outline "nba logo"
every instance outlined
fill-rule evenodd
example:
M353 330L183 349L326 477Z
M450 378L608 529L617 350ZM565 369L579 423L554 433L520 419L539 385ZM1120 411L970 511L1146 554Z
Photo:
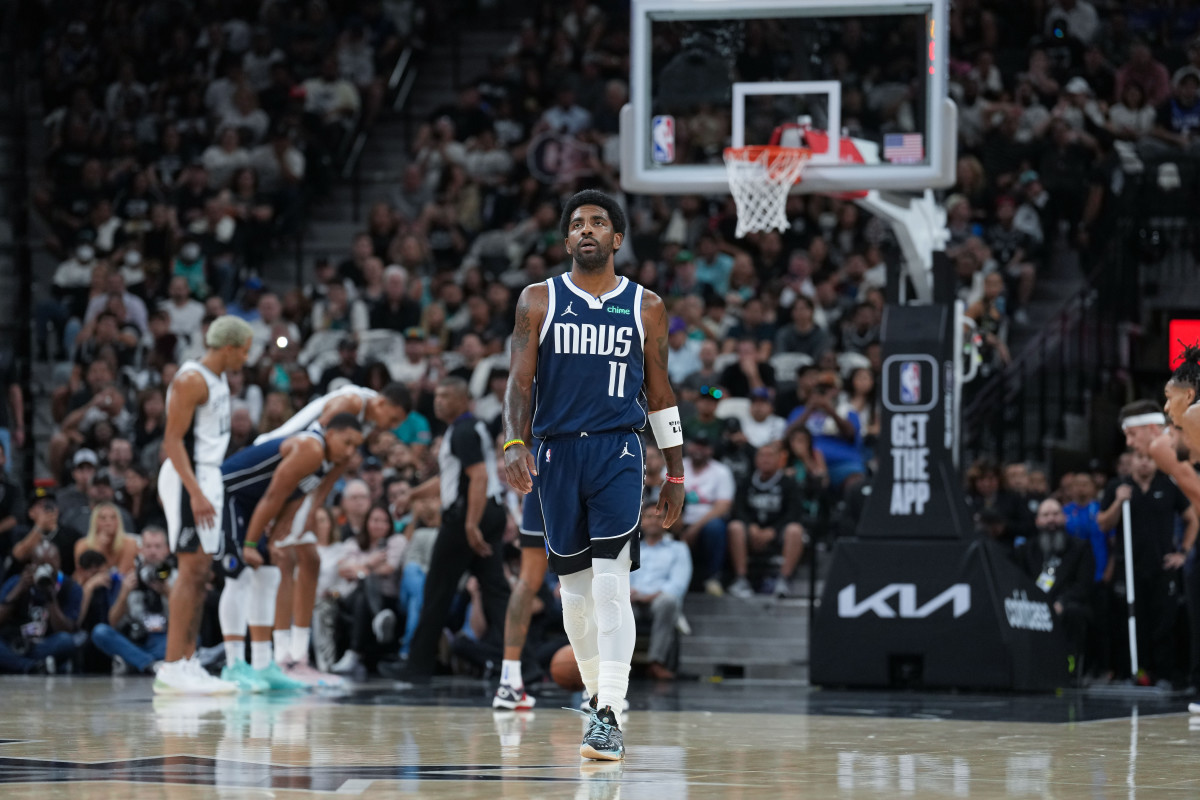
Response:
M673 115L653 116L652 123L652 159L655 163L666 164L672 163L675 158L675 125Z
M920 366L918 362L909 361L900 363L900 404L918 404L921 399L921 381Z
M551 448L547 448L545 456L545 459L546 463L549 463L551 456Z

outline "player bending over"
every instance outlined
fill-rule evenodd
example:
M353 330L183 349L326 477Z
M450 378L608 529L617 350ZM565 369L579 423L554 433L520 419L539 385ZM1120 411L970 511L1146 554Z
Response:
M314 491L331 472L348 461L363 440L360 423L354 414L336 414L326 427L314 422L307 430L246 448L225 461L221 468L225 490L223 524L228 551L224 560L226 579L219 606L219 618L226 645L227 663L221 677L247 691L305 688L310 684L288 677L273 659L271 641L277 593L281 577L279 567L269 564L268 527L280 532L288 530L306 495ZM248 622L251 640L251 664L244 661L244 640Z

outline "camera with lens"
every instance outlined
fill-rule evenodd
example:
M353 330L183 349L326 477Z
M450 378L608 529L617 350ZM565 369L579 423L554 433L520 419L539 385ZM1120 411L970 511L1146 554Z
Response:
M38 566L34 573L34 584L37 589L42 590L48 590L52 588L57 579L57 569L51 564L45 563Z
M144 561L142 557L138 556L135 562L136 575L140 586L148 589L153 584L166 581L171 574L172 566L168 561L161 563L151 563Z

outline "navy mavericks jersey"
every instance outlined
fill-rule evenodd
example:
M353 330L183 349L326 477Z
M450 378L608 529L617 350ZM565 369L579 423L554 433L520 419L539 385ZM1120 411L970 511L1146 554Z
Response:
M533 396L532 433L539 438L571 434L643 429L647 422L647 404L644 392L644 332L641 311L644 288L622 276L615 289L598 298L573 285L568 273L547 280L548 294L547 312L539 333L538 361Z
M243 501L257 502L265 494L274 473L282 460L280 452L281 445L290 437L280 437L242 449L226 460L221 466L226 498L235 497ZM290 499L302 496L312 491L332 466L331 462L323 461L322 466L317 472L303 478ZM293 435L314 437L325 447L324 428L318 423L313 423L308 429Z

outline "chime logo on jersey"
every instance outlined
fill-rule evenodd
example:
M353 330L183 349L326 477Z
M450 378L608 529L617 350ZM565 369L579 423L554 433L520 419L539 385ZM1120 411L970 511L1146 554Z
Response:
M602 324L555 322L553 326L554 332L554 354L574 354L608 356L623 358L629 355L633 342L634 329L629 326L607 325Z
M921 384L920 363L913 361L901 362L900 369L900 403L905 404L919 404L921 399Z

